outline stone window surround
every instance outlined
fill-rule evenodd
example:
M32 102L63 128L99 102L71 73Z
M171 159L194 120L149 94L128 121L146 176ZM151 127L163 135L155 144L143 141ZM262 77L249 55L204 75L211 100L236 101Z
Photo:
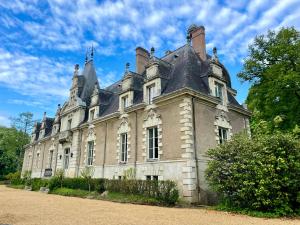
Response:
M216 83L217 83L223 86L222 92L223 100L220 104L221 105L227 106L226 105L228 104L227 87L225 82L221 80L217 79L214 77L209 77L208 80L209 80L209 84L211 95L216 97L215 92Z
M90 122L95 119L99 116L98 111L99 113L99 106L95 106L89 109L89 114L88 121ZM94 111L93 119L91 116L92 114L93 109Z
M121 120L120 124L118 128L117 135L117 144L116 159L119 164L124 164L128 162L128 161L131 157L130 152L131 154L131 129L130 124L128 121L128 114L124 114L120 116L120 120ZM125 133L127 133L127 162L121 161L122 144L121 141L121 135Z
M143 143L143 151L142 155L144 159L145 162L150 161L156 161L160 160L161 156L163 153L162 134L162 122L161 117L153 108L148 111L147 115L144 120L143 125L142 141ZM158 159L149 159L148 142L148 128L152 128L150 127L157 127L158 131Z
M128 106L125 108L132 106L133 104L134 92L132 91L128 91L124 93L119 96L119 110L120 112L124 112L125 109L122 104L123 103L122 99L125 97L128 97Z
M49 149L48 153L47 168L50 168L50 152L53 151L52 164L51 162L53 168L54 163L53 165L54 158L54 154L56 146L54 142L54 140L52 140L52 144Z
M218 145L220 143L219 134L219 128L222 128L227 129L228 133L227 134L227 140L231 140L230 139L233 134L232 131L232 127L230 123L230 121L225 111L223 110L219 110L216 115L214 124L215 128L214 130L215 132L215 138Z
M154 98L160 95L161 93L161 80L160 78L156 78L152 80L145 83L143 87L143 94L144 92L143 101L148 104L149 104L148 99L148 87L153 85L154 87Z
M84 158L83 162L85 166L89 166L87 165L88 161L87 163L88 157L88 143L92 141L94 142L94 146L93 157L92 165L95 165L95 159L96 153L95 155L96 150L95 152L96 146L96 139L95 126L92 124L90 124L88 128L88 131L87 136L85 142L84 154Z

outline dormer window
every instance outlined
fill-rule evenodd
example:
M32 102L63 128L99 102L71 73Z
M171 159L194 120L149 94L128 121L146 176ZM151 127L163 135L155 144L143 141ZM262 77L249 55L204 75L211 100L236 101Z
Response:
M67 130L70 130L72 125L72 119L69 119L68 122L67 126Z
M122 105L123 109L127 108L129 105L129 99L128 95L123 97L122 98Z
M223 104L223 85L217 82L215 82L215 96L219 98L222 102Z
M147 100L148 104L152 104L153 99L155 96L155 85L151 85L147 87Z
M90 111L89 121L90 119L90 121L94 119L95 111L94 109Z

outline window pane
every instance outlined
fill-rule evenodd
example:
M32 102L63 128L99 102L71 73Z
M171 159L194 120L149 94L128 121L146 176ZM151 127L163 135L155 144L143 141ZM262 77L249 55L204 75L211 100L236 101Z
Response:
M127 160L127 133L125 133L121 135L121 161L126 162Z
M155 154L154 154L156 159L157 157L158 159L158 130L156 126L154 129L155 136L154 137L154 138Z
M153 128L149 128L148 131L148 136L149 134L148 140L149 154L149 158L152 159L153 157L153 146L154 148L153 143Z

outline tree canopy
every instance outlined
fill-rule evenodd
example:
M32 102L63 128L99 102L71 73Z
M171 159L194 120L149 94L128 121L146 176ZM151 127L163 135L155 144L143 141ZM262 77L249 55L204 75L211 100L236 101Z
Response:
M272 129L277 128L283 130L294 130L296 125L300 126L300 38L300 33L294 27L290 28L281 28L278 32L270 31L265 35L261 35L256 37L252 45L249 46L249 54L244 63L243 70L237 75L244 81L248 81L252 83L246 102L247 102L249 109L253 111L252 125L256 125L262 121L266 121L268 126Z

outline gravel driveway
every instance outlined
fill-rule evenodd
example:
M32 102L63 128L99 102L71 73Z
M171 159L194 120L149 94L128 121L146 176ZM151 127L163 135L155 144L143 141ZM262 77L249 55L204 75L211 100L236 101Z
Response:
M105 201L84 199L45 194L34 192L13 189L0 185L0 224L21 225L21 224L28 225L86 225L84 224L93 225L124 225L158 225L162 224L171 225L191 225L195 224L208 225L217 225L252 224L257 225L261 224L266 225L280 225L278 224L293 225L300 224L300 220L280 219L264 219L232 214L228 213L202 209L174 208L169 208L128 204L122 204Z

